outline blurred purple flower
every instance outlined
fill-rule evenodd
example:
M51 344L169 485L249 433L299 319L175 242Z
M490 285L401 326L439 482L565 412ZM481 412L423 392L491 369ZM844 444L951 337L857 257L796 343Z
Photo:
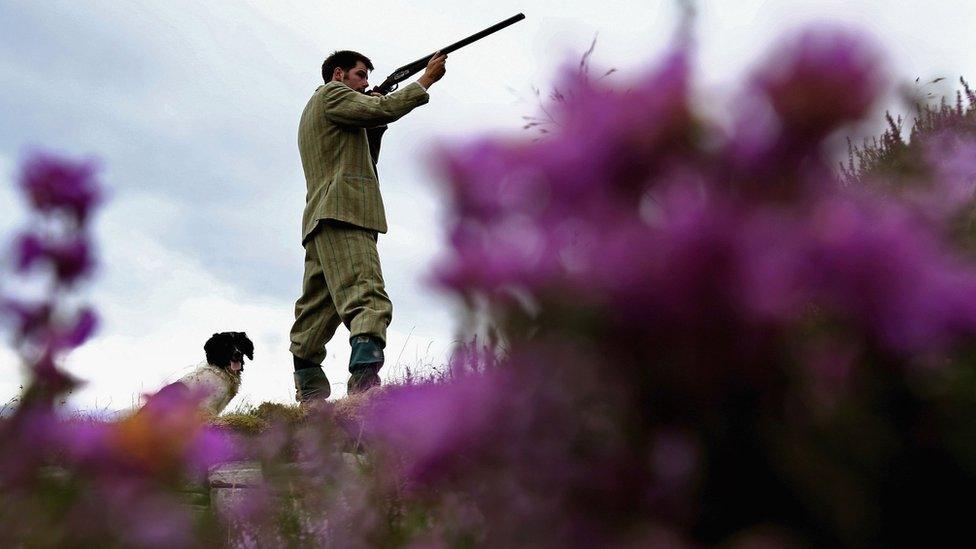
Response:
M973 202L976 197L976 137L949 131L944 131L925 137L924 141L920 139L923 158L933 172L922 184L913 185L908 192L908 198L919 205L923 213L934 223L943 223L951 220Z
M94 259L90 245L86 236L80 235L67 239L47 241L35 234L29 233L20 237L17 242L17 266L19 272L24 273L43 260L49 261L59 282L66 284L70 284L82 277L90 274L94 266Z
M33 153L23 163L20 184L34 210L36 219L33 231L21 234L15 241L14 263L17 273L28 275L39 265L44 266L51 277L48 297L39 303L28 303L6 297L0 305L0 313L14 319L15 343L24 362L30 369L34 379L25 392L24 406L51 405L55 396L76 385L77 381L58 367L63 355L84 342L95 331L96 319L92 309L74 310L67 302L64 291L93 270L95 259L85 225L93 209L100 200L99 186L94 176L96 169L93 161L75 162L44 153Z
M30 363L30 370L34 380L39 387L43 388L45 395L49 398L53 398L53 396L64 392L78 385L79 380L67 372L58 367L52 348L44 351L39 358Z
M239 459L242 453L240 446L231 433L208 426L196 433L186 451L184 458L184 463L187 470L201 472L205 474L208 468L216 464Z
M93 491L77 505L71 526L84 532L87 528L85 522L93 522L96 529L88 533L88 538L109 533L123 546L155 548L195 546L193 511L176 497L139 478L117 475L100 477Z
M94 333L98 326L98 318L95 312L92 308L85 308L78 312L72 325L67 330L60 334L57 343L57 347L61 349L73 349L79 347L89 339Z
M33 233L28 233L19 237L16 242L16 250L15 254L17 271L22 273L27 271L39 260L47 253L47 247L40 237Z
M423 483L441 477L449 472L450 464L455 462L468 450L481 445L475 441L491 440L491 430L503 427L494 422L501 386L499 380L490 375L469 375L448 383L434 383L400 387L395 388L370 405L365 424L369 437L395 450L395 454L403 459L407 478Z
M791 36L771 49L772 54L755 76L755 85L766 94L784 126L784 130L794 137L817 140L842 123L858 120L865 116L878 97L884 86L881 68L882 58L878 48L859 33L832 26L805 29L797 37Z
M810 264L816 268L809 275L817 299L833 310L844 311L874 333L888 349L900 353L919 354L944 352L961 337L976 337L976 270L953 257L953 253L940 242L937 235L906 208L897 204L863 203L838 197L821 202L810 218Z
M87 238L79 237L66 241L57 243L49 248L48 252L53 263L57 277L62 283L71 284L81 277L90 273L94 265L94 258Z
M881 58L872 42L844 29L821 27L787 38L757 72L735 108L727 135L698 117L689 98L688 49L669 54L658 67L622 94L582 80L553 107L555 130L537 143L484 139L447 151L445 165L454 216L448 229L450 252L437 269L437 283L460 296L507 338L493 371L506 401L497 404L472 388L427 388L394 394L370 424L406 461L408 474L444 488L457 480L444 472L462 470L477 478L466 484L502 540L531 536L538 522L582 545L613 537L633 523L646 526L648 515L709 545L730 539L730 523L742 528L776 517L781 505L803 507L807 503L773 450L798 433L829 431L839 412L853 409L890 428L889 406L905 406L928 418L926 404L900 402L918 364L939 364L940 375L955 367L946 359L976 340L976 267L947 241L944 220L913 203L842 187L830 168L833 132L865 116L883 90ZM969 144L959 139L930 152L938 161L934 188L949 184L950 202L965 204L972 194L975 170ZM573 512L580 500L618 510L621 522ZM744 491L753 490L764 503L727 506ZM880 379L874 363L884 364L896 381ZM833 529L825 544L845 536ZM522 517L513 525L497 517ZM884 396L865 396L865 386ZM466 410L461 403L492 412ZM831 491L816 486L818 498Z
M35 303L27 303L8 298L0 302L0 313L14 318L15 326L15 332L17 339L22 338L27 335L33 334L46 327L52 315L53 306L49 302Z
M450 182L457 213L465 224L501 223L510 225L525 215L533 221L562 219L567 215L602 217L634 206L656 172L685 151L691 135L692 120L688 102L689 64L686 50L676 49L638 85L624 93L617 93L580 78L575 71L566 71L567 84L576 92L558 107L557 122L563 130L549 138L530 145L483 140L448 151L442 164ZM468 225L463 232L476 229Z
M22 411L15 419L7 418L0 420L0 438L4 443L4 451L0 453L0 484L9 489L28 486L33 479L39 464L56 449L60 431L60 424L53 411L36 407Z
M174 383L164 387L155 394L150 396L145 404L137 413L115 424L111 438L112 452L120 462L130 467L152 474L166 474L179 471L187 471L195 474L216 461L235 454L235 448L232 440L221 433L209 430L206 423L207 417L200 411L199 404L206 394L190 391L184 384Z
M89 420L67 420L62 422L61 439L66 456L71 463L85 466L98 465L114 466L113 460L109 459L111 426L108 422Z
M782 165L782 123L768 101L753 90L744 90L737 100L735 112L731 113L732 125L730 132L721 142L724 149L720 158L728 167L728 176L746 181L757 179L769 184Z
M26 193L33 207L42 212L64 211L72 216L80 224L85 224L91 211L101 201L101 192L95 177L97 167L94 161L76 162L41 152L35 152L26 159L21 172L20 185Z

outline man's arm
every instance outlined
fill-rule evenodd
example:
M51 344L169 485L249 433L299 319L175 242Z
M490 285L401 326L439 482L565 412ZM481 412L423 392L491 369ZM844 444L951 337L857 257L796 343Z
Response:
M339 82L334 81L327 83L320 99L325 103L324 115L337 124L367 128L388 124L400 118L416 107L429 102L429 96L419 85L405 86L403 89L384 97L368 96L354 90Z
M417 82L386 96L362 94L339 82L328 82L321 98L326 102L325 116L338 124L368 128L388 124L398 119L416 107L430 101L426 90L445 74L446 55L439 55L431 59L424 73Z

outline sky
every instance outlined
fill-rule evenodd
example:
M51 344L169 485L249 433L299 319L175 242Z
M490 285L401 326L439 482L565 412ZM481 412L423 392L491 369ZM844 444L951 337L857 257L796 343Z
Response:
M70 396L69 406L87 410L119 410L137 405L141 396L177 379L203 358L203 342L216 331L246 331L255 343L255 361L247 363L241 390L228 409L269 401L291 402L294 394L288 334L301 281L303 257L299 231L306 188L297 149L297 121L311 93L321 82L321 60L335 49L360 50L374 61L373 84L398 67L521 11L526 20L450 55L445 78L430 89L431 101L394 124L385 136L378 170L390 228L378 241L384 275L394 306L384 378L445 366L458 335L455 304L427 284L432 263L443 252L445 203L432 160L439 149L486 133L526 140L522 117L539 113L533 89L549 90L560 68L577 61L596 36L592 73L618 69L610 78L623 83L647 68L668 44L679 18L679 3L672 0L413 2L246 1L0 0L0 246L6 246L22 220L23 204L14 187L18 163L32 147L100 161L109 197L95 223L101 266L85 292L103 319L97 335L68 358L67 369L89 382ZM775 55L774 40L812 21L835 21L868 32L885 49L894 85L947 77L937 92L953 91L951 82L963 75L976 81L976 4L969 0L902 1L896 0L703 0L696 3L697 91L702 103L727 107L737 84L759 60ZM337 397L345 393L348 335L342 328L330 344L324 365ZM24 376L13 352L0 342L0 405L16 396Z

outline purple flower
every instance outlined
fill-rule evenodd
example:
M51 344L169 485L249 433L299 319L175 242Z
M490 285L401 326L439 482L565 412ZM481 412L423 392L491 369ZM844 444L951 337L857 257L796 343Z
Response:
M189 470L193 471L231 453L230 441L206 430L206 418L199 408L199 402L205 395L190 391L184 384L174 383L164 387L150 398L138 412L116 424L111 438L112 452L120 463L132 468L152 474L164 474L168 472Z
M97 465L105 465L112 467L114 460L109 458L109 453L111 448L110 439L112 431L110 424L101 421L76 420L62 422L61 441L68 458L72 463L85 466Z
M97 329L98 319L93 309L83 308L75 313L73 318L64 320L65 324L61 324L62 320L55 317L50 303L31 304L8 300L0 304L0 311L15 318L15 333L19 343L25 343L33 349L26 358L45 363L38 365L39 371L47 372L50 368L54 368L54 357L82 345Z
M60 432L60 423L52 410L35 407L25 408L14 418L4 418L0 423L0 438L4 443L4 452L0 453L0 482L6 487L15 487L28 486L40 460L51 453L56 447Z
M366 421L366 427L371 437L393 449L405 462L408 478L422 482L438 478L447 473L458 461L463 453L491 437L491 430L502 427L493 422L502 384L489 375L469 375L447 384L435 383L395 388L371 405Z
M20 237L17 242L17 270L22 273L26 272L40 262L45 261L50 263L59 282L66 284L72 284L80 278L91 273L94 266L94 259L89 241L85 235L77 235L73 237L47 240L35 234L29 233Z
M949 221L971 204L976 194L976 139L972 136L950 131L941 131L924 139L920 138L922 154L933 173L923 182L911 186L908 191L908 198L917 204L925 215L934 223L942 223Z
M82 236L56 243L47 250L54 265L58 280L65 284L69 284L90 273L94 265L94 258L87 238Z
M119 545L138 547L185 547L194 546L193 511L176 497L155 487L144 478L120 476L101 476L88 494L78 502L69 518L71 527L90 537L108 537L117 541Z
M184 465L188 471L206 472L208 468L216 464L232 460L240 456L240 449L231 434L211 427L206 427L195 435L186 451L184 458Z
M481 140L449 152L443 166L449 178L457 211L465 223L511 222L520 216L539 217L562 217L566 214L595 215L634 205L655 174L687 149L692 127L688 93L690 69L686 51L676 48L659 66L625 93L598 87L588 80L580 80L576 73L567 71L566 81L577 91L558 107L557 121L562 131L537 143L507 143L489 140Z
M95 162L91 161L75 162L46 153L36 152L29 156L23 165L20 181L20 185L27 195L32 205L41 212L63 211L69 214L80 224L85 223L91 211L101 201L101 193L95 177L97 170Z
M755 76L755 85L766 94L784 126L784 130L795 137L819 138L842 123L860 119L866 114L881 92L884 80L881 70L881 56L874 44L864 39L861 34L837 27L825 26L805 30L795 37L791 36L771 48L770 58Z
M74 322L68 329L59 335L57 346L62 349L72 349L80 346L90 338L98 327L98 317L92 308L84 308L78 313Z
M47 251L47 247L43 241L38 235L32 233L28 233L19 237L16 242L16 265L17 271L22 273L28 271L35 263L46 255Z
M919 354L944 352L961 337L976 337L976 269L962 263L938 240L938 236L908 209L897 204L865 203L839 197L821 202L810 218L810 265L817 267L809 273L812 291L830 311L843 311L875 335L890 350L901 353Z
M34 382L42 388L43 388L45 397L51 398L55 395L62 393L78 385L80 381L70 374L60 369L57 365L52 350L48 349L38 359L33 361L30 365Z
M35 303L27 303L11 299L4 299L0 304L0 312L15 319L16 328L15 332L18 339L36 333L43 330L51 319L53 307L49 302Z

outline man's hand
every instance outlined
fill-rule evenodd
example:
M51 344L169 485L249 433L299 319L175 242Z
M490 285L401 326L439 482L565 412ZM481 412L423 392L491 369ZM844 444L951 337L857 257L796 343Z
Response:
M446 72L446 63L447 55L437 52L429 62L423 75L417 80L423 87L429 89L430 86L442 78Z

